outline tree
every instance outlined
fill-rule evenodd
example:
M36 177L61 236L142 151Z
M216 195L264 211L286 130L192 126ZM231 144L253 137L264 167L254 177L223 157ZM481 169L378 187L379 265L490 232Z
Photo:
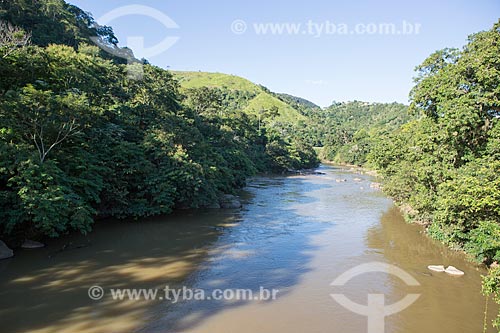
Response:
M206 116L221 115L222 109L222 101L223 99L221 91L217 88L203 87L198 88L191 88L186 91L187 99L187 103L197 114Z
M30 44L31 34L26 32L22 29L13 25L6 21L0 20L0 48L3 58L5 58L14 52L19 48L24 47Z
M377 166L385 179L385 190L400 203L407 204L413 208L412 219L427 222L430 235L448 245L465 249L473 259L493 266L483 281L483 294L493 294L495 301L499 302L500 271L496 265L500 257L500 187L498 175L500 164L499 126L500 104L500 21L489 30L471 35L463 50L446 49L433 53L417 69L416 83L410 95L411 99L410 111L417 119L379 140L370 155L371 162ZM495 325L499 328L500 322L497 318Z

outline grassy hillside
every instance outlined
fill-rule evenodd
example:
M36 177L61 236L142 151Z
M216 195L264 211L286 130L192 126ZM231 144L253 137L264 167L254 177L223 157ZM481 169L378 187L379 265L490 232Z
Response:
M244 78L233 75L219 73L197 72L173 71L171 72L180 82L182 89L200 88L202 87L219 88L225 90L245 92L252 97L242 106L242 111L249 114L257 114L262 111L277 108L279 115L276 120L294 124L301 120L306 119L300 112L289 104L279 99L271 92L265 88L254 83Z
M253 99L250 102L244 111L249 113L258 114L262 110L268 110L274 107L277 107L279 112L279 118L284 121L292 123L295 123L299 120L305 120L305 117L296 110L289 105L266 92L262 92Z
M262 88L248 80L238 76L220 73L197 72L177 71L170 71L180 82L182 87L186 89L190 88L211 87L226 88L232 90L239 90L251 92L256 95L262 92Z

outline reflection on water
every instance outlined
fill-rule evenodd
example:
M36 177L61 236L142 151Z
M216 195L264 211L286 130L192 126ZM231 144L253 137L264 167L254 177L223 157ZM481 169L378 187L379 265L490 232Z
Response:
M384 293L387 305L399 300L409 293L421 293L420 299L406 310L386 318L386 332L478 332L482 330L484 299L480 294L480 269L466 262L461 254L451 251L422 235L420 227L405 224L400 214L389 199L370 188L370 177L352 174L326 165L322 169L327 175L256 178L242 194L246 203L243 211L182 212L168 217L132 223L103 222L89 237L77 236L53 242L45 249L34 251L19 251L14 259L0 262L0 327L7 332L205 332L366 332L366 318L348 311L331 299L330 293L343 293L357 303L366 304L369 293ZM175 304L147 301L112 301L109 297L99 301L91 301L87 295L87 287L100 284L103 288L157 288L183 286L206 289L279 289L278 299L273 301L188 301ZM420 287L409 287L393 276L381 273L371 273L356 277L343 287L333 287L329 284L343 272L360 264L374 261L385 262L402 268L418 280ZM428 264L453 265L465 271L467 275L457 278L427 271ZM336 178L346 178L347 182L336 183ZM496 309L490 309L490 318Z

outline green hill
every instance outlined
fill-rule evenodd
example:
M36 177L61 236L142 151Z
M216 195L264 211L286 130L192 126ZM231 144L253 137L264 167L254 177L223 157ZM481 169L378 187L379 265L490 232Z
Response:
M181 84L182 88L190 88L211 87L226 88L230 90L238 90L251 92L256 95L262 92L262 88L248 80L238 76L220 73L197 72L179 71L171 71Z
M262 110L268 110L277 106L281 120L292 123L295 123L299 120L305 120L306 118L295 109L289 105L266 92L262 92L253 99L252 99L248 105L243 111L256 114Z
M266 88L261 86L241 77L233 75L218 73L199 72L171 71L173 75L177 78L181 85L182 89L200 88L202 87L219 88L224 90L244 92L251 97L241 105L243 113L256 114L264 110L270 110L274 108L278 111L279 115L276 120L289 123L296 123L300 120L307 119L299 111L286 102L281 100Z

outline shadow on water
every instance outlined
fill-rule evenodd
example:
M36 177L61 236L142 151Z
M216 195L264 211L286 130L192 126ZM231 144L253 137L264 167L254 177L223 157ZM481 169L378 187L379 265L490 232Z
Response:
M194 213L181 212L165 218L149 219L140 223L130 222L102 221L89 236L76 235L49 242L46 248L35 250L17 250L15 258L0 262L0 326L4 332L124 332L133 329L144 320L144 310L151 305L142 301L114 302L108 294L100 301L90 300L87 291L90 286L98 285L107 290L111 288L154 288L169 283L173 285L181 283L188 274L192 273L206 256L208 249L223 232L216 226L233 222L237 216L224 212Z
M311 237L323 231L327 224L322 223L311 223L315 220L295 213L294 205L304 205L314 203L317 199L307 194L329 186L322 184L314 184L300 177L289 177L287 178L264 178L255 180L247 189L246 194L248 201L241 213L241 222L220 236L210 252L209 259L202 263L199 270L191 276L188 283L191 287L205 290L209 296L214 289L242 289L251 290L253 295L259 295L261 288L279 290L278 298L283 297L299 283L302 276L313 269L309 264L313 253L319 247L311 242ZM273 300L213 300L187 301L176 304L164 304L155 310L154 320L138 332L177 332L194 329L205 321L219 313L255 302L265 303Z
M89 236L75 235L48 242L47 247L37 250L17 250L15 258L0 262L0 326L3 331L12 333L23 332L43 333L48 332L130 332L151 323L141 332L178 330L188 328L223 309L242 305L247 301L225 302L208 301L173 304L163 301L114 301L109 293L109 288L164 288L167 284L172 288L189 287L202 288L207 290L244 288L259 291L260 287L279 290L283 295L300 280L301 275L311 270L308 251L315 250L308 240L313 234L321 232L322 226L294 213L290 203L309 203L317 199L307 196L308 192L326 186L318 184L305 184L302 178L257 178L243 195L247 203L242 211L179 212L170 216L135 222L102 221ZM88 288L95 285L101 286L107 292L100 302L89 299Z

